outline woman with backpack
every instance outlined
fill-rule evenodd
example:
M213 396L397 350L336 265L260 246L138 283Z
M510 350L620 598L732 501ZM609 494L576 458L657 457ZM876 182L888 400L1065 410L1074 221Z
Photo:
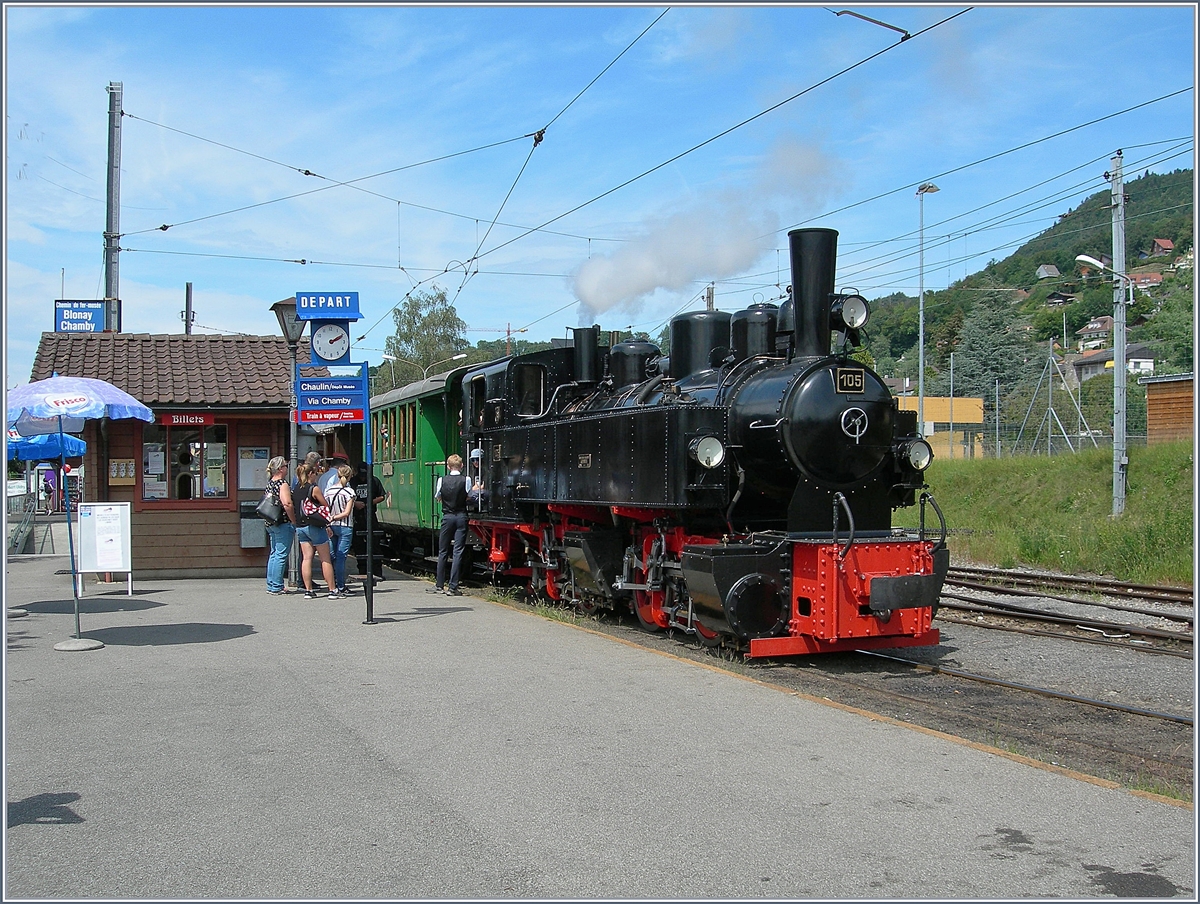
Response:
M302 554L301 574L305 588L304 599L316 599L316 594L313 585L312 571L314 555L321 563L322 574L329 590L328 599L339 599L330 552L330 535L328 503L316 482L319 475L319 467L311 467L305 464L297 467L298 486L295 500L297 515L301 525L297 531Z
M287 481L288 461L280 455L268 461L269 482L265 490L266 495L272 496L282 507L286 518L280 523L266 525L271 547L267 568L267 593L281 596L285 591L285 575L298 515L293 506L291 491Z
M335 579L337 583L337 591L339 595L348 595L350 591L346 583L346 559L352 543L353 529L353 515L356 504L356 496L354 490L347 485L354 472L348 464L342 464L335 469L337 477L326 494L330 506L332 537L331 545Z

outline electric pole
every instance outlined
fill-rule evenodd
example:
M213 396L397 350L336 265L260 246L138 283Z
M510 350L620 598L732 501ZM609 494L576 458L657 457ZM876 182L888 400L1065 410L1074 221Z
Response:
M105 249L105 298L107 313L105 329L120 333L121 319L119 296L119 219L120 197L121 129L123 86L121 82L110 82L107 87L109 99L108 162L106 204L107 213L104 237Z
M1112 513L1114 517L1120 516L1125 508L1127 466L1128 462L1126 442L1126 315L1125 305L1126 283L1130 281L1126 272L1125 199L1122 175L1122 151L1118 150L1112 160L1111 184L1112 195L1113 270L1116 277L1113 293L1114 314L1113 319L1113 502Z

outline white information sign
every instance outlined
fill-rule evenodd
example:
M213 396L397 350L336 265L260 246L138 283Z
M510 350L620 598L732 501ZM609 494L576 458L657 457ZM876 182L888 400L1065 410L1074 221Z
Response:
M129 593L132 593L131 519L131 502L92 502L78 504L78 541L76 545L76 571L81 577L84 572L112 573L127 573L129 577Z
M267 467L270 451L268 447L238 447L238 490L264 489L268 481Z

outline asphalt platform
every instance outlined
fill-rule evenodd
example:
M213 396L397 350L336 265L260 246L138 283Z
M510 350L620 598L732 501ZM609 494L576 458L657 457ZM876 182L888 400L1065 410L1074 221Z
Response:
M106 645L89 653L54 650L75 628L66 557L28 556L8 560L5 604L29 615L7 618L5 899L34 898L687 898L1063 898L1195 896L1196 814L1188 807L1029 764L1016 757L847 710L475 597L427 595L428 583L391 574L375 595L376 625L367 626L362 593L341 601L266 595L264 579L135 581L133 597L120 585L86 584L82 605L82 633Z

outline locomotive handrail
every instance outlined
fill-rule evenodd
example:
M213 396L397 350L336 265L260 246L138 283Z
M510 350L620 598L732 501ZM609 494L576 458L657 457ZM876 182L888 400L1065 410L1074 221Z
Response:
M940 537L932 551L937 551L946 547L947 525L943 514L932 494L924 491L920 497L920 532L919 537L921 541L925 541L925 504L927 500L932 506L939 519L941 532Z
M835 543L839 542L838 534L839 520L839 507L844 510L849 521L850 531L846 544L839 553L839 559L844 559L854 542L855 538L855 524L853 515L846 498L840 491L833 495L833 539Z
M579 382L562 383L556 387L545 407L542 411L536 414L516 414L517 420L529 420L538 419L546 416L552 412L555 401L560 391L565 388L571 388L580 386Z
M748 429L772 429L776 428L786 420L786 418L780 418L771 424L764 423L762 420L757 420L749 425Z

